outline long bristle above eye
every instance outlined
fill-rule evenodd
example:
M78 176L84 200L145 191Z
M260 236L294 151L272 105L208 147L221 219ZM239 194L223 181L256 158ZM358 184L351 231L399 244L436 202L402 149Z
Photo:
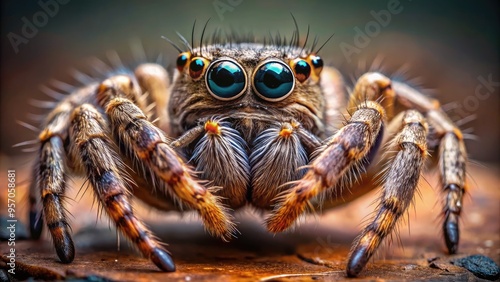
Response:
M295 36L295 41L291 42L293 41L291 40L289 45L292 45L292 42L294 46L298 46L299 44L300 37L298 24L296 20L296 19L292 13L290 13L294 22L295 28L295 30L294 34L296 37Z
M324 45L322 45L313 53L318 54L323 47L327 44L334 35L333 33L323 44Z
M210 48L207 46L214 46L221 45L231 49L238 48L246 48L243 43L260 44L266 49L273 49L282 52L283 58L292 57L302 57L312 53L316 47L318 42L317 35L311 45L310 42L310 36L311 29L309 25L305 34L305 38L301 40L299 28L297 21L292 14L293 23L295 27L290 36L285 36L282 32L269 30L266 36L260 37L256 37L252 32L238 31L232 25L225 29L217 26L207 41L205 35L208 30L208 23L212 20L209 18L204 25L200 35L194 34L197 32L196 27L196 20L191 30L191 43L178 32L176 32L182 42L193 56L197 56L204 57L203 52L207 52ZM183 49L167 38L163 36L161 37L168 42L181 53ZM319 51L331 38L331 37L317 50ZM195 39L197 35L200 41Z
M299 54L299 55L302 54L302 53L304 50L307 44L309 37L310 30L310 26L308 25L306 36L304 43Z
M311 46L311 50L314 50L319 40L318 36L316 35Z
M184 36L183 36L178 32L175 33L179 36L179 38L184 45L185 45L187 49L188 48L191 53L193 52L193 48L189 43Z
M211 18L209 18L205 24L202 31L200 41L200 52L202 52L203 48L203 41L205 32L209 22L210 22Z
M196 24L196 18L195 20L192 28L191 37L191 45L194 49L195 44L194 46L194 36Z
M165 40L169 43L180 53L182 53L183 52L181 48L179 47L172 41L168 38L164 36L161 36L161 38Z

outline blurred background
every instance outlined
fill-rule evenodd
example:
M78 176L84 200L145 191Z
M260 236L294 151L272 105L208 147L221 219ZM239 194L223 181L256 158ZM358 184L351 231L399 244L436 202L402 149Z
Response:
M1 78L1 132L0 155L11 158L21 155L21 148L12 148L13 144L31 139L37 135L17 124L16 120L29 122L28 113L42 113L30 104L30 99L48 100L38 87L55 79L74 84L71 69L89 72L89 59L95 57L106 60L106 51L116 50L125 63L132 61L131 42L140 40L145 47L148 58L152 60L161 55L165 64L171 66L178 52L160 37L165 36L177 42L176 30L189 39L194 20L198 23L196 33L198 40L204 23L210 18L208 35L220 26L223 30L250 31L260 38L276 32L290 37L294 29L291 12L297 20L303 41L309 24L312 38L318 36L320 45L333 33L333 37L320 52L326 63L341 68L347 79L368 70L371 63L380 57L386 74L392 74L404 67L407 71L404 77L409 80L417 77L423 88L431 89L428 93L440 99L443 104L451 103L450 116L455 120L471 117L477 117L461 127L477 136L477 141L467 141L470 157L481 162L499 162L499 92L500 86L499 63L499 1L458 2L454 1L377 1L350 3L339 3L332 1L259 1L237 0L193 1L77 1L64 0L18 1L2 1Z

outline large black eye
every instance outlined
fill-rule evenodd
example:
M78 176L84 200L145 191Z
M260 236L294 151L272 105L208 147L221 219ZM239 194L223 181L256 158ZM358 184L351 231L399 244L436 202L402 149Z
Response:
M246 83L246 78L243 69L235 62L227 60L216 62L210 66L207 72L206 80L207 88L214 97L221 100L229 100L237 98L244 91Z
M253 85L256 92L262 98L269 101L278 101L283 99L292 92L295 82L293 74L289 66L281 62L275 61L271 61L263 64L256 70L253 80Z

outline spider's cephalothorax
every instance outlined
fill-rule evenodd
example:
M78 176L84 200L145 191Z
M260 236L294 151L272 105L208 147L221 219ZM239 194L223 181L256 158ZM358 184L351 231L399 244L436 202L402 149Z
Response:
M318 136L324 136L324 98L318 78L323 66L322 59L315 55L307 53L300 47L281 48L256 44L232 44L231 46L216 45L180 54L177 63L178 72L175 76L170 98L169 107L171 131L174 137L182 136L186 132L197 132L196 136L189 134L190 139L177 142L176 146L185 147L183 154L202 174L201 179L212 181L213 185L223 187L218 194L224 198L231 208L238 208L248 203L258 207L269 208L281 190L281 185L300 178L303 173L299 168L308 164L309 157L319 144Z
M322 60L313 54L304 54L300 57L301 48L284 50L275 47L256 44L239 44L228 46L209 46L200 51L195 49L193 54L188 52L181 54L181 58L190 58L185 62L179 62L178 67L180 72L176 74L175 81L172 90L169 108L172 120L173 130L180 135L184 130L194 127L202 118L209 119L215 116L223 116L229 118L241 128L240 133L244 135L245 142L252 142L256 134L267 128L269 124L284 120L299 119L305 128L315 134L322 134L324 130L323 122L324 100L317 77L321 73L322 62L314 64L310 60Z
M410 86L394 81L379 73L366 73L360 77L348 96L340 75L334 68L324 66L318 54L296 44L282 45L247 43L226 43L193 48L187 44L188 51L180 51L172 81L164 68L156 64L142 64L130 75L117 75L75 90L58 104L46 119L39 137L40 147L36 163L31 197L34 209L37 198L41 196L45 221L51 233L58 256L65 263L74 259L74 249L63 205L68 170L85 175L94 189L96 196L118 228L149 258L162 270L174 272L175 266L169 254L134 214L128 200L133 196L161 210L196 210L209 232L226 240L236 232L230 211L248 205L271 212L265 223L271 232L280 232L289 228L308 207L332 207L361 195L377 186L371 180L373 175L385 168L381 182L382 192L375 216L354 243L347 267L347 275L352 276L359 274L381 242L392 230L411 202L428 152L428 144L439 144L438 157L443 190L445 194L443 232L450 253L456 252L458 244L458 222L466 186L465 171L466 153L461 132L442 111L438 102L425 96ZM32 220L32 234L39 234L39 221ZM396 105L403 106L408 110L395 113ZM148 113L154 103L156 111ZM361 177L361 182L350 181Z

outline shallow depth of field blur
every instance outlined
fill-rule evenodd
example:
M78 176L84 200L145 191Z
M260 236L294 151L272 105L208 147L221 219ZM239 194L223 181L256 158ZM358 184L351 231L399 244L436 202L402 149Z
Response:
M362 1L261 1L239 0L191 1L86 1L65 0L33 33L26 37L22 34L25 22L44 21L43 16L36 18L43 9L37 1L2 1L1 68L0 138L1 184L5 183L5 171L12 168L26 173L32 154L21 152L22 147L11 147L17 143L36 138L37 134L19 125L16 121L31 122L28 114L41 114L45 111L34 107L30 99L51 100L39 90L41 85L48 85L53 78L68 83L76 83L71 74L74 68L88 73L90 59L96 57L105 61L108 50L116 50L125 64L133 60L131 42L141 41L148 58L154 61L160 54L166 67L172 68L178 52L160 36L165 36L178 43L177 31L190 40L193 24L196 19L195 44L198 44L203 24L210 19L207 29L208 38L219 26L223 31L253 32L258 39L277 32L289 39L295 29L291 14L297 19L302 43L309 24L310 28L309 43L317 35L321 45L333 34L332 38L319 53L327 64L337 67L345 73L346 81L350 84L352 78L368 70L374 60L382 58L383 71L388 75L404 68L406 73L398 79L417 81L428 94L437 98L448 107L451 118L456 121L472 118L461 126L472 140L465 141L470 158L481 167L491 167L498 171L500 148L500 118L499 5L497 1ZM12 43L14 38L23 37L23 42ZM498 189L498 187L479 187L483 189Z
M90 2L68 1L45 18L39 14L45 10L36 2L2 1L1 96L0 155L11 157L22 155L20 148L12 148L13 144L33 138L34 134L16 124L16 120L29 122L28 113L42 113L30 104L30 99L46 100L38 88L52 79L73 83L70 73L72 69L89 70L89 57L106 58L106 51L116 50L126 62L131 60L131 41L141 40L151 60L162 54L165 63L171 66L178 52L160 37L165 36L178 43L176 30L189 39L194 20L198 22L195 38L199 40L203 24L210 18L207 35L219 27L228 32L232 29L244 32L251 31L260 38L279 31L281 35L290 37L294 29L291 13L296 17L304 41L308 24L310 28L310 42L317 35L321 45L330 35L335 34L320 53L326 63L341 68L350 82L350 75L360 75L380 54L387 73L391 74L405 65L407 79L418 78L424 88L434 89L430 93L440 99L443 105L455 101L459 107L449 112L453 119L459 119L475 115L476 119L461 127L473 129L478 141L467 141L470 157L481 162L497 162L499 154L499 93L500 89L498 3L494 1L480 1L460 3L453 1L385 1L335 4L331 1L217 1L141 1L124 3L120 1ZM23 36L24 19L31 23L38 22L41 26L28 37ZM24 38L22 43L16 43L14 34ZM482 81L494 81L481 88Z

